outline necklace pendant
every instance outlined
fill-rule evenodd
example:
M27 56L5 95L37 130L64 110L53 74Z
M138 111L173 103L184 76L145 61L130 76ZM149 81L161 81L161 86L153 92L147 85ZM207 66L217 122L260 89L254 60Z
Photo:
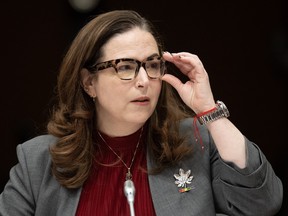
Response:
M132 179L132 175L130 171L130 168L129 168L127 173L126 174L126 180L131 180Z

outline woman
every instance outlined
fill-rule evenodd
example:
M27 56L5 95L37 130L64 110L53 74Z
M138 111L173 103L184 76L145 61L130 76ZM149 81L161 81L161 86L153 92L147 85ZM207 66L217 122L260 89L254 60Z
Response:
M217 214L238 215L274 215L280 208L282 201L282 184L258 146L247 139L229 120L229 112L223 102L215 102L209 83L208 74L196 55L185 52L175 53L163 52L163 47L158 35L150 23L134 11L120 10L102 14L93 19L79 32L63 60L58 79L58 102L48 125L48 135L39 136L17 147L19 162L11 171L10 179L0 197L0 215L130 215L213 215ZM173 63L189 80L184 84L165 67L168 62ZM176 90L184 103L178 101L171 86Z

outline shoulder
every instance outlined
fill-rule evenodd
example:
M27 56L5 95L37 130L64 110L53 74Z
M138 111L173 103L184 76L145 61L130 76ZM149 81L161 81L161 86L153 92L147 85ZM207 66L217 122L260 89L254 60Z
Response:
M50 145L54 143L58 140L58 138L52 135L47 134L45 135L40 135L33 138L29 140L28 140L21 144L21 145L26 148L37 147L35 146L42 148L48 147Z
M51 135L42 135L31 139L17 146L18 163L10 170L10 178L2 195L0 195L0 206L5 203L5 209L0 207L0 216L2 211L13 211L26 212L32 212L38 215L45 215L45 214L50 206L55 206L54 211L52 208L50 214L56 215L56 211L59 212L59 208L63 208L69 204L74 203L78 200L79 194L78 195L79 190L75 191L65 190L67 189L62 187L53 175L51 171L51 159L49 150L50 146L57 142L58 138ZM18 202L16 206L12 204ZM73 208L67 212L73 211Z
M42 135L33 138L17 146L17 153L18 159L20 163L23 162L28 166L32 164L33 168L47 166L50 162L50 155L49 150L50 146L54 144L57 140L58 138L55 137L51 135Z
M27 199L37 199L41 189L41 185L56 185L51 172L51 159L49 151L50 146L54 144L57 140L57 138L50 135L41 135L26 141L26 142L17 145L17 154L18 162L15 166L11 168L10 173L10 179L8 183L9 186L7 190L7 194L11 194L12 197L16 194L25 194ZM14 193L10 191L16 192Z
M58 139L58 138L52 135L46 134L48 135L40 135L35 137L31 139L26 141L23 143L21 145L26 148L37 147L43 148L47 147L52 144L56 142Z
M24 153L31 156L32 157L39 154L45 154L49 152L49 150L50 146L54 144L57 140L58 138L55 137L51 135L40 135L24 142L24 143L18 145L17 148L17 152L20 150Z

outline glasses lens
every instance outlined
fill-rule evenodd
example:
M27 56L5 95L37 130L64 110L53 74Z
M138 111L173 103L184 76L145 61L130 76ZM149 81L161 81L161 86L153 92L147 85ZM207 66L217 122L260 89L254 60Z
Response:
M135 72L138 66L136 61L131 60L123 60L119 62L116 67L118 75L121 78L119 79L129 80L134 78L135 74Z
M156 58L152 60L147 61L145 65L147 67L145 67L149 77L152 78L157 78L161 77L164 73L165 65L164 61L159 58L161 57L157 58Z

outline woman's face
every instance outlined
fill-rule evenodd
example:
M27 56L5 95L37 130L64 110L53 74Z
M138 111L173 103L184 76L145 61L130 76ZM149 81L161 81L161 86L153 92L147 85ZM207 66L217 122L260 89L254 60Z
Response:
M150 79L147 75L145 68L141 67L137 76L131 80L122 80L116 75L114 67L110 67L103 70L98 71L96 76L92 81L92 89L96 96L97 124L100 130L111 133L111 129L120 130L131 128L130 130L134 130L142 126L151 115L155 109L161 89L161 79ZM131 58L142 62L146 60L147 58L159 53L157 44L153 36L149 33L138 28L134 28L128 32L114 36L102 47L103 55L99 62L122 58Z

